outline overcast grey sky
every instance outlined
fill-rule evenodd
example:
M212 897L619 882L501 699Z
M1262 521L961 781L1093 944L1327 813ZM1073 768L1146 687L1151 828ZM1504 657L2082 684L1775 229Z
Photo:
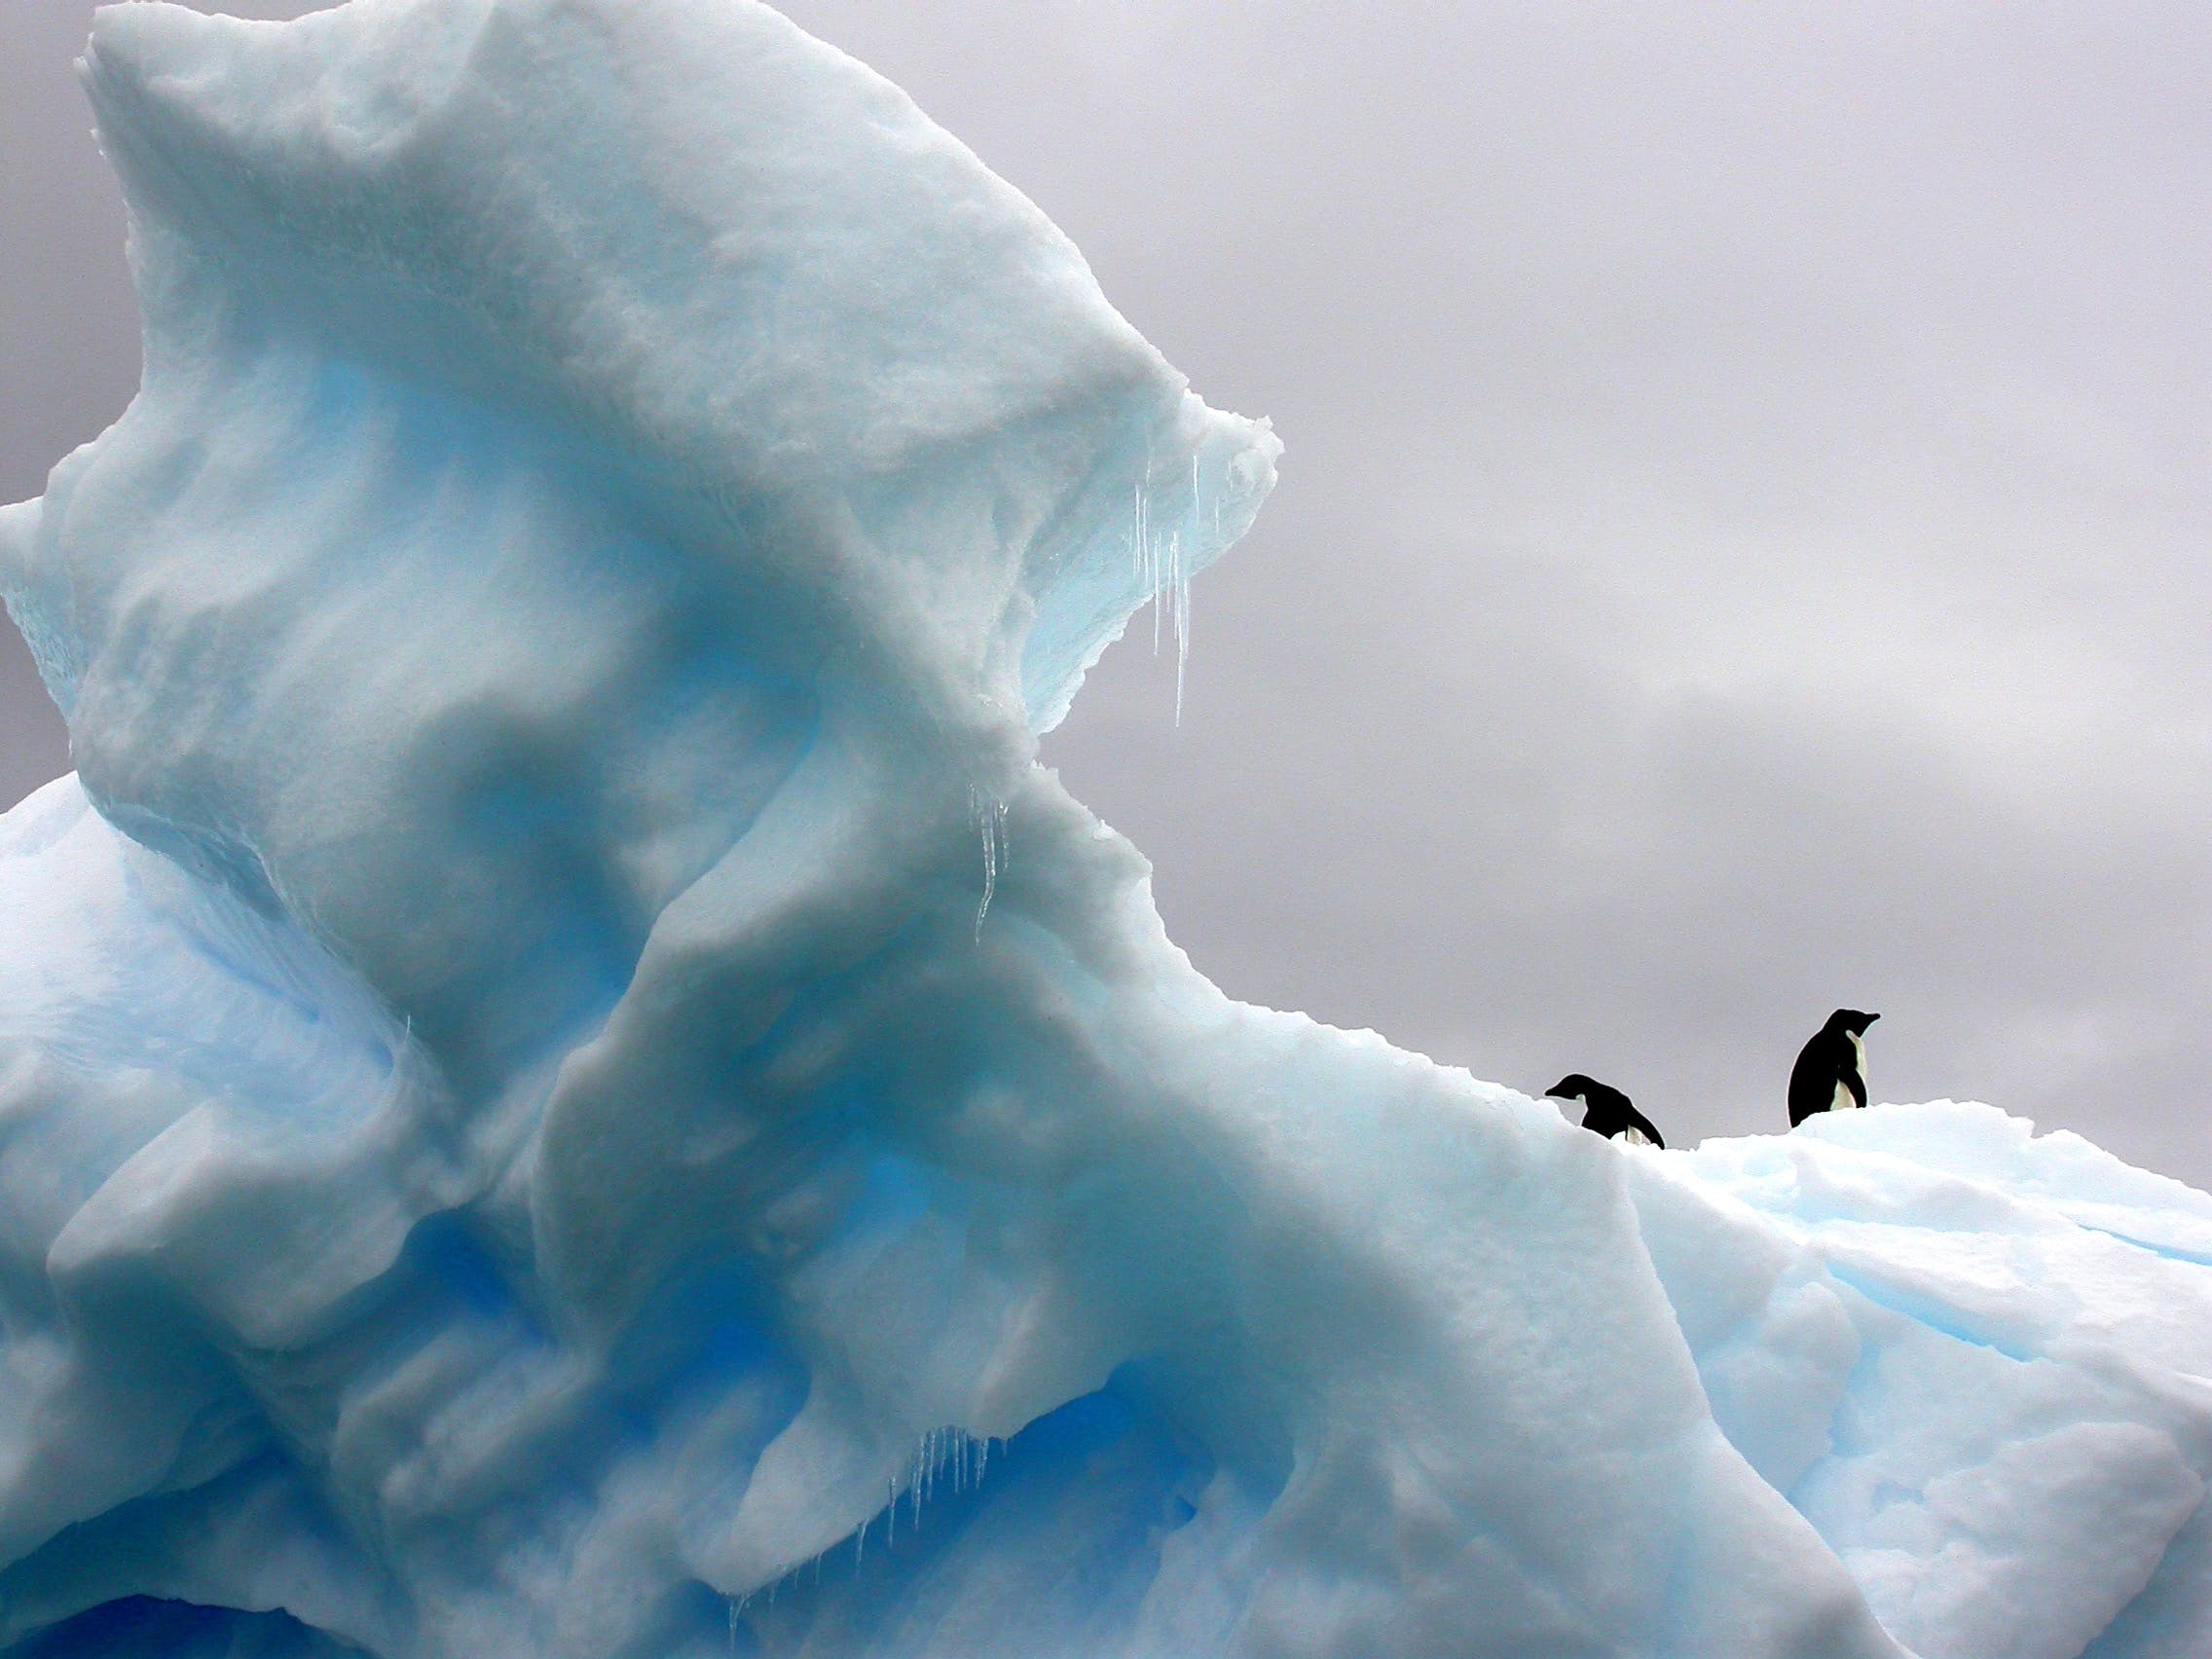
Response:
M1075 791L1153 856L1169 931L1232 993L1384 1035L1532 1092L1577 1069L1626 1088L1675 1140L1778 1126L1794 1048L1837 1003L1881 1011L1867 1047L1876 1098L1982 1097L2212 1187L2212 9L2193 4L1528 5L1388 0L798 0L791 15L890 75L1071 232L1113 299L1218 406L1273 417L1288 446L1281 486L1249 540L1198 584L1185 717L1144 627L1109 656L1048 751ZM4 0L0 29L0 499L37 494L47 465L121 412L137 374L119 212L68 69L92 9L84 0ZM58 727L12 633L0 648L0 798L66 767Z

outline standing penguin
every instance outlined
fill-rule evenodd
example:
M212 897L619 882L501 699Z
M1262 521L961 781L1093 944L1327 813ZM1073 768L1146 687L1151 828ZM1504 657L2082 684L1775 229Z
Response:
M1664 1149L1665 1143L1656 1127L1634 1107L1628 1095L1582 1074L1570 1074L1547 1091L1547 1096L1579 1102L1586 1108L1582 1126L1607 1138L1620 1136L1632 1144L1647 1144Z
M1825 1111L1866 1107L1867 1096L1864 1079L1864 1031L1880 1014L1839 1008L1802 1048L1790 1075L1788 1099L1789 1120L1792 1129L1809 1117Z

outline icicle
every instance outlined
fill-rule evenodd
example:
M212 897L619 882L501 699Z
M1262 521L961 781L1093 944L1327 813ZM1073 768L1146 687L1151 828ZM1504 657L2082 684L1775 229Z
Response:
M1136 487L1135 531L1139 548L1139 591L1142 599L1153 604L1153 645L1156 655L1160 647L1161 621L1158 603L1161 586L1161 553L1150 518L1150 494L1154 462L1150 435L1146 439L1143 468Z
M1133 548L1140 592L1148 598L1154 593L1156 587L1153 553L1148 517L1147 479L1140 479L1133 489Z
M981 930L994 895L997 878L1005 860L1008 807L1005 802L986 797L971 786L971 805L978 825L981 839L984 880L975 923L976 936L979 943Z
M995 831L996 816L995 804L986 807L981 827L984 866L984 882L976 923L978 938L994 893L997 871L997 860Z
M1145 575L1145 553L1143 537L1143 487L1141 482L1132 487L1132 509L1130 538L1130 550L1134 571L1141 588Z
M986 802L981 809L979 820L984 867L984 883L977 914L978 932L995 890L997 860L995 830L995 803Z
M737 1651L737 1644L742 1604L737 1598L725 1598L727 1613L728 1642L729 1651L733 1656Z
M887 1478L887 1532L886 1549L894 1548L896 1541L896 1519L899 1496L898 1485L895 1478Z
M1144 528L1148 559L1147 591L1152 604L1153 649L1156 656L1161 648L1163 594L1165 584L1162 567L1162 550L1154 537L1149 522L1149 511Z
M1180 530L1172 536L1170 553L1173 586L1173 629L1177 655L1174 723L1179 728L1183 705L1186 671L1189 649L1190 580L1185 562Z
M865 1544L869 1520L864 1519L856 1533L856 1567L865 1561Z

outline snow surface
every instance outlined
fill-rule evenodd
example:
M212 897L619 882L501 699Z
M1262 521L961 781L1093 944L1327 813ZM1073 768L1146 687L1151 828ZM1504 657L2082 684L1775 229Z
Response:
M1243 533L1274 476L1266 427L1208 409L1107 304L1067 240L889 85L749 0L357 0L283 26L138 4L99 15L85 78L129 204L148 372L129 413L0 521L0 583L67 716L79 767L0 823L0 1654L655 1658L748 1653L918 1659L1444 1655L2199 1659L2212 1649L2212 1199L1981 1106L1884 1107L1688 1153L1625 1149L1565 1124L1554 1108L1354 1034L1227 1000L1162 936L1142 860L1034 759L1098 650Z

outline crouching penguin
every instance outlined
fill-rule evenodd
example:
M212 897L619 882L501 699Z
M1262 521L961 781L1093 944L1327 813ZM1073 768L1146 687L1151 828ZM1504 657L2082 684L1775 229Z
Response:
M1586 1109L1582 1126L1607 1138L1619 1137L1631 1144L1650 1145L1664 1149L1664 1140L1650 1121L1638 1111L1626 1094L1583 1074L1570 1074L1547 1091L1547 1096L1580 1103Z

